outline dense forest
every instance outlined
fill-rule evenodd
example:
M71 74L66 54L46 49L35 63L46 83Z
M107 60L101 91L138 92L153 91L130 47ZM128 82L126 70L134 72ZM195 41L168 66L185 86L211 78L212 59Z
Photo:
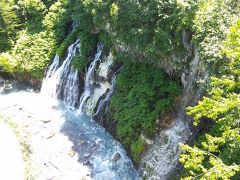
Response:
M111 50L116 58L117 63L124 67L117 79L116 88L110 104L110 113L116 122L116 137L130 153L137 166L146 145L140 137L142 133L148 138L153 138L156 132L157 119L171 112L181 93L182 88L178 74L183 68L184 64L183 60L188 52L182 40L182 31L189 32L191 43L203 61L203 65L209 74L209 81L205 87L204 97L200 99L196 106L188 107L187 114L193 118L193 125L199 127L202 131L191 145L181 145L182 153L179 160L184 166L181 175L183 179L240 179L240 173L240 40L240 4L238 0L126 0L18 0L0 0L0 72L8 73L17 79L27 81L41 81L48 66L56 53L61 57L65 56L67 47L77 39L81 41L80 53L74 58L72 65L82 74L89 64L90 57L95 53L97 42L102 42L106 48ZM176 73L168 74L160 70L164 66L170 66Z

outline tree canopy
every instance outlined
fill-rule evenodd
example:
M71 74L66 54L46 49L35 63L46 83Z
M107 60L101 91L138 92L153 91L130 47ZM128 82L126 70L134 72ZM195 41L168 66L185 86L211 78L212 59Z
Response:
M209 133L202 135L196 144L192 147L185 145L182 146L183 150L183 154L181 156L180 162L184 163L184 166L187 171L185 179L230 179L233 175L233 179L240 179L240 99L240 20L230 28L230 32L224 44L222 55L227 63L221 76L211 76L210 85L208 92L208 96L204 97L198 104L197 106L188 108L188 114L194 117L196 126L202 118L210 119L215 122Z

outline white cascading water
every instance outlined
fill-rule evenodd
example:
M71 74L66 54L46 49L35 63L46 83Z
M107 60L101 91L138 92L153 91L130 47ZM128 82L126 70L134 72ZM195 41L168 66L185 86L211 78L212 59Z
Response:
M78 39L76 42L69 46L67 54L67 56L63 61L62 65L60 67L60 59L58 55L56 55L46 74L46 76L42 84L41 93L44 94L50 95L52 97L56 99L61 99L67 104L75 108L78 104L79 98L79 79L77 70L74 70L71 65L73 58L79 50L80 48L80 44Z
M81 110L89 109L91 107L98 109L91 104L102 106L101 100L96 98L101 98L105 101L108 101L113 90L116 76L114 75L110 84L108 78L112 72L110 67L113 63L113 59L111 54L100 62L100 58L102 54L102 45L98 45L98 49L95 57L86 72L85 85L83 95L79 99L79 81L78 73L71 66L71 62L73 58L79 50L80 45L78 40L69 47L67 56L61 63L59 57L56 55L53 61L49 68L42 85L42 91L40 94L27 90L19 91L18 87L12 87L12 92L2 93L0 88L0 102L5 102L0 104L0 111L5 115L10 117L18 122L27 123L26 127L28 127L34 140L31 144L31 156L39 167L39 173L35 179L69 179L73 180L84 179L103 180L107 179L120 180L138 180L139 176L132 163L121 144L114 139L108 132L88 116L84 114L79 115L78 110L68 107L80 104ZM108 84L102 93L105 97L96 92L100 85ZM59 101L56 99L62 99L63 101ZM92 94L95 98L91 99ZM98 77L97 81L94 77Z
M105 113L107 112L110 100L111 97L114 91L116 82L117 74L118 73L122 70L122 68L120 69L114 73L111 81L111 85L107 94L104 99L102 99L99 103L98 107L94 115L95 116L96 116L101 113Z
M91 168L91 178L98 180L112 179L117 180L135 180L139 179L138 174L131 161L127 156L121 144L114 140L103 128L93 121L90 120L90 117L99 112L106 109L107 104L113 91L116 77L115 73L109 82L108 78L111 72L111 67L113 64L113 57L110 51L108 58L102 59L103 44L98 44L97 51L93 60L90 64L86 72L84 83L84 91L79 99L79 80L77 71L74 71L71 65L71 61L76 54L80 46L78 40L68 48L68 57L60 64L58 55L55 57L53 62L49 68L42 86L42 94L44 95L48 94L55 98L61 99L69 105L75 107L76 102L79 104L78 111L64 113L66 116L65 125L63 125L63 131L72 135L68 137L77 143L76 147L79 152L79 160L85 164L89 165ZM79 145L79 139L83 138L83 145ZM95 108L97 112L95 114Z
M186 143L191 136L190 125L191 120L185 114L185 108L189 105L189 101L193 102L199 99L202 92L204 86L198 87L197 91L194 92L193 86L194 87L199 75L200 60L199 56L197 52L195 52L195 55L190 65L190 72L188 76L186 81L187 83L184 90L183 96L181 100L181 107L174 122L175 124L170 128L161 132L155 139L154 143L141 161L140 168L141 175L145 178L150 179L154 179L163 180L168 179L172 172L176 169L181 151L179 145L182 143ZM207 73L201 77L204 83L208 78ZM195 97L191 99L193 92Z
M108 104L110 101L110 99L114 90L116 78L116 75L114 75L111 82L111 86L109 87L109 91L105 97L105 98L100 101L97 109L94 115L95 116L99 114L101 112L105 113L106 112L108 108Z
M108 76L111 72L111 67L113 64L113 57L111 52L110 52L108 57L100 61L100 63L97 69L95 74L92 78L94 77L95 79L94 84L95 84L90 97L89 97L85 103L85 111L87 115L92 116L93 116L96 111L96 109L100 109L103 104L104 106L104 104L100 102L104 101L102 100L108 98L108 102L110 99L111 94L111 90L113 91L114 82L113 81L109 82L111 80L108 80ZM112 80L114 78L114 74L112 78L111 76ZM103 113L107 112L105 111L101 112Z
M86 73L85 81L84 86L84 91L80 99L80 104L79 109L82 114L84 111L84 106L86 102L86 100L90 97L93 90L93 85L94 81L93 79L93 75L95 68L97 62L101 60L100 59L102 52L103 46L104 45L98 44L97 48L97 52L94 59L91 63Z

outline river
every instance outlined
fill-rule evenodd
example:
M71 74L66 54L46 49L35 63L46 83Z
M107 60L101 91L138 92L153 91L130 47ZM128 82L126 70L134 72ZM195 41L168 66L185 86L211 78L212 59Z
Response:
M7 85L1 89L0 98L0 110L1 114L12 119L12 121L23 126L29 134L28 137L31 151L29 156L35 165L34 179L69 179L73 180L78 179L95 179L99 180L103 179L128 180L139 179L138 174L131 161L127 156L121 144L112 138L112 136L93 120L86 115L71 107L66 105L61 101L52 98L44 94L38 92L34 92L32 89L15 82Z

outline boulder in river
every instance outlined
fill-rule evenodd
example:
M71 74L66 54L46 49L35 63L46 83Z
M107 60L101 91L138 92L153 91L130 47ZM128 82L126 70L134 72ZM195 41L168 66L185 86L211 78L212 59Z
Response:
M42 119L41 121L44 123L48 123L52 120L48 119Z
M87 158L88 158L92 155L89 153L84 153L84 157Z
M118 152L116 152L113 157L112 159L113 161L117 161L121 158L121 154Z

